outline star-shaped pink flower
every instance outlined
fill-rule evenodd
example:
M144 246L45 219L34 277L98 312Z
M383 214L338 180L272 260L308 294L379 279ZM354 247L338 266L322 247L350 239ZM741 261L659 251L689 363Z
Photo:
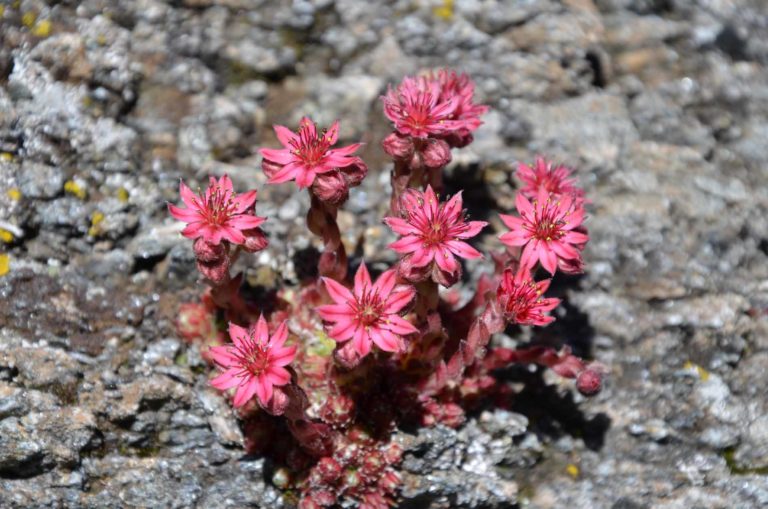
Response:
M255 394L262 406L266 406L273 397L273 387L289 384L291 376L285 367L292 362L296 354L296 346L285 347L284 344L288 336L288 330L285 321L280 324L270 337L266 319L261 315L255 327L251 326L247 329L230 323L229 332L233 345L212 347L209 352L215 363L226 371L210 381L211 385L217 389L224 390L236 387L233 405L237 408L246 404Z
M500 214L500 218L511 231L501 235L500 240L505 244L512 247L523 247L521 258L521 266L530 269L534 267L537 261L552 275L558 268L558 259L580 262L581 258L580 248L588 241L588 235L574 230L581 226L585 213L583 206L570 196L549 194L541 188L537 198L532 202L521 193L516 194L516 207L521 217L517 217Z
M528 269L522 268L514 275L510 269L505 271L497 291L497 299L503 314L508 321L522 325L532 325L543 326L553 322L555 318L546 314L557 306L561 301L556 298L544 298L543 296L550 284L550 279L537 282L533 280Z
M566 194L576 198L583 198L585 192L576 185L576 179L571 176L572 170L562 165L554 165L541 157L537 157L533 166L529 166L523 163L519 164L517 175L524 185L520 192L530 199L536 198L541 188L548 193L557 194Z
M405 77L395 90L391 86L382 98L385 116L393 122L396 130L401 134L421 138L442 134L459 126L450 119L461 99L457 96L446 98L441 98L441 86L439 81L422 76L420 77Z
M381 274L374 285L364 262L355 275L353 292L331 278L322 278L326 288L335 304L319 306L318 313L322 319L332 325L328 333L336 342L345 342L351 340L355 350L362 358L370 352L372 344L376 344L382 351L393 352L401 350L403 343L402 336L416 332L419 330L397 314L412 300L415 294L413 287L404 285L396 285L396 271L391 269Z
M482 124L480 117L488 111L488 106L474 103L474 96L475 84L467 74L463 73L459 74L452 70L440 69L435 78L440 85L441 92L440 97L444 102L455 97L457 105L450 118L454 121L454 129L457 135L462 136L468 135Z
M410 189L404 194L401 202L403 206L404 218L388 217L383 220L392 230L403 237L388 246L396 252L410 256L410 264L414 267L424 267L434 261L440 269L452 275L461 267L455 256L467 259L481 258L482 254L465 241L477 235L488 223L481 221L466 221L463 206L461 192L457 193L448 202L440 203L432 188L429 185L424 193L415 189Z
M274 130L284 149L272 149L264 148L259 151L264 159L263 168L269 179L269 183L275 184L295 180L299 188L309 187L314 181L316 175L357 164L363 165L361 158L351 155L362 145L358 143L336 149L329 148L338 141L339 121L335 122L329 129L318 132L316 124L306 117L301 120L298 132L294 133L289 129L280 125L275 125Z
M169 213L178 220L188 223L182 234L191 239L201 238L212 244L217 245L223 240L236 244L242 244L247 240L242 231L256 229L267 219L253 215L252 211L258 193L254 190L238 195L234 194L232 182L228 176L224 175L218 180L214 177L210 177L209 185L205 192L198 195L194 194L184 182L180 182L180 195L187 208L181 208L168 203Z

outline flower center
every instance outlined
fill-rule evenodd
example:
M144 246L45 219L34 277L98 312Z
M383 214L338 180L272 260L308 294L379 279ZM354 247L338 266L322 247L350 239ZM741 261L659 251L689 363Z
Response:
M436 221L431 223L431 224L425 233L423 239L426 245L435 245L443 243L445 239L446 235L446 229L441 222Z
M238 359L238 363L241 367L240 377L248 375L256 377L264 373L270 365L270 361L268 348L259 344L253 336L244 340L244 343L240 346L235 346L233 352L234 356Z
M234 201L235 193L231 193L217 185L212 188L204 195L200 193L201 201L203 205L203 215L208 223L214 225L222 225L228 221L234 213L236 206Z
M324 129L318 134L314 127L304 123L300 128L299 133L299 139L291 143L294 148L294 154L300 157L307 166L313 167L319 165L326 154L331 145L332 134Z
M382 313L381 307L381 303L377 295L371 294L366 291L359 301L357 309L358 309L357 318L360 323L364 326L370 326L376 323L379 319Z

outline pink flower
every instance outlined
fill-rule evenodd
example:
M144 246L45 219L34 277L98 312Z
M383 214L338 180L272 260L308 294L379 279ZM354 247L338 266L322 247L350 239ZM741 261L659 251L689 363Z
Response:
M537 157L533 167L520 163L517 174L518 178L523 182L524 186L520 191L527 197L532 199L538 196L539 190L542 189L548 193L557 194L566 194L576 198L582 198L584 194L583 190L575 185L576 179L571 177L572 170L564 166L556 166L540 157Z
M244 405L256 394L261 406L266 406L273 397L273 386L281 386L289 383L291 375L284 367L292 362L296 354L297 346L283 347L288 335L286 321L282 322L270 337L266 320L261 315L255 327L250 326L247 330L230 322L229 333L233 345L213 347L210 352L214 362L226 371L210 381L211 385L223 391L237 386L233 404L237 408Z
M454 256L469 259L481 258L482 254L468 244L465 240L474 237L488 223L481 221L466 221L460 191L447 202L440 203L432 188L428 186L425 192L409 189L403 196L402 201L405 218L388 217L383 220L392 230L403 236L388 247L401 254L410 255L409 263L414 267L424 267L434 261L441 270L453 274L461 267Z
M351 339L355 350L362 358L370 352L371 344L375 343L380 349L389 352L401 351L403 341L401 336L417 332L417 328L397 314L411 301L415 293L414 287L402 285L396 286L396 271L392 269L384 272L373 285L368 271L363 262L355 275L353 292L330 278L322 278L326 288L335 304L319 306L318 312L323 320L332 324L329 334L336 342L345 342Z
M335 122L329 129L318 132L316 124L307 117L303 117L300 123L299 130L295 133L283 126L275 125L274 130L284 149L270 149L264 148L259 151L264 159L263 168L269 179L269 183L273 184L286 182L295 179L299 188L305 188L311 186L316 175L347 167L356 164L365 166L361 159L351 155L362 145L358 143L337 149L329 149L338 141L339 121Z
M581 260L580 247L588 241L588 235L576 230L583 222L585 212L581 204L576 203L572 196L548 194L544 189L540 189L538 196L532 203L521 193L516 194L516 208L522 217L516 217L500 214L502 221L512 230L501 235L500 240L509 247L524 246L520 261L522 266L531 269L538 260L550 274L554 274L558 265L558 259L577 261Z
M460 98L456 96L445 99L441 98L441 86L438 81L423 76L419 77L405 77L395 90L389 87L386 95L382 97L385 115L393 122L396 130L404 135L408 135L418 138L425 138L431 135L438 135L455 128L454 123L450 120L459 104Z
M555 308L561 301L556 298L544 298L543 295L550 285L550 279L536 282L531 278L530 272L526 269L522 269L513 275L512 271L508 269L504 272L501 283L497 291L497 300L505 317L508 321L523 325L531 325L544 326L554 321L554 317L544 314Z
M186 237L193 239L201 238L211 244L217 245L223 240L236 244L243 244L247 238L242 232L259 227L267 219L251 214L258 193L254 189L238 196L233 191L232 182L228 176L224 175L217 181L215 177L210 177L209 185L204 194L195 195L182 181L180 185L180 195L187 208L180 208L172 204L168 204L169 211L173 217L189 224L181 233Z
M464 136L468 135L482 124L480 117L488 111L488 106L473 103L475 84L466 73L457 74L454 70L440 69L435 78L440 85L440 99L446 101L456 98L457 106L450 117L454 121L454 128L458 136Z

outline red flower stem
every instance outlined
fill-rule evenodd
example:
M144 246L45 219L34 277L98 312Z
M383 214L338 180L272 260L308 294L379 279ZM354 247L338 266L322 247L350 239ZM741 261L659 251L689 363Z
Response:
M321 200L311 193L311 205L307 217L307 223L310 231L321 237L324 243L324 249L319 261L318 266L320 275L340 281L345 279L347 272L347 257L336 219L338 211L337 207Z
M391 180L392 192L390 206L391 215L399 217L401 208L400 205L400 200L402 196L409 187L411 176L411 169L408 161L400 159L395 159L394 164L394 168L391 174Z

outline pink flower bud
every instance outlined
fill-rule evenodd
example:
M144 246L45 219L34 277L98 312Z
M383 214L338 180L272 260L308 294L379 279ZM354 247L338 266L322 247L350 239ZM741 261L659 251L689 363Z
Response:
M355 163L340 169L344 176L349 187L355 187L359 185L366 176L368 171L368 168L361 158L356 158Z
M441 168L448 164L451 160L451 155L450 146L445 141L437 139L428 139L426 145L421 150L421 154L424 165L429 168Z
M255 229L246 230L242 232L245 237L245 241L243 244L244 249L249 252L254 253L262 250L266 248L268 244L268 241L263 231L259 228L253 228Z
M216 284L220 284L226 281L229 276L229 257L226 256L219 260L212 262L204 262L198 259L197 262L197 268L200 273L211 281Z
M340 348L337 348L334 353L335 360L343 367L347 369L353 369L360 363L361 357L355 348L353 342L349 341Z
M209 242L202 238L198 238L194 243L193 248L196 259L201 262L208 263L216 263L227 257L228 247L223 243L216 244Z
M337 461L330 457L323 457L313 469L313 479L326 484L330 484L334 483L339 479L342 470L341 467Z
M312 192L322 201L335 205L340 205L347 200L349 193L349 187L343 175L337 169L332 171L316 175L311 188Z
M289 397L283 390L274 386L272 399L265 405L261 405L264 410L270 414L276 416L283 415L289 404Z
M385 462L382 454L377 450L372 451L364 457L361 471L364 476L369 479L375 479L378 477L385 466Z
M578 377L576 382L576 386L580 393L586 396L593 396L600 392L602 385L602 373L597 369L589 367L581 372Z
M337 427L343 427L350 424L354 416L355 408L353 400L347 396L339 394L329 396L320 411L320 417L327 423Z
M446 142L453 148L462 148L470 144L474 139L472 134L468 132L458 133L460 132L453 132L445 137Z
M393 132L384 139L382 143L382 147L387 154L396 159L407 159L412 157L415 149L413 139L409 136Z

